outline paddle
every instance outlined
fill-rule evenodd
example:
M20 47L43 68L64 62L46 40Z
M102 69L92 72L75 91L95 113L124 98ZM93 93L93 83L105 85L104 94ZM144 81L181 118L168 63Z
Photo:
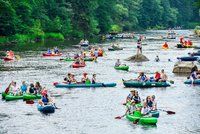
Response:
M26 100L26 104L31 104L38 103L33 100ZM62 108L58 108L55 104L56 103L51 104L56 108L54 109L60 109Z
M176 114L175 113L174 111L169 111L161 109L157 109L157 110L165 112L170 115L172 114Z

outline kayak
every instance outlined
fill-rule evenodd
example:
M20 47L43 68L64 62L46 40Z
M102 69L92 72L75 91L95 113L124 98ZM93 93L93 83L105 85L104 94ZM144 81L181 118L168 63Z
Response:
M192 56L200 56L200 52L195 52L197 53L191 53Z
M6 61L11 61L15 59L13 58L12 58L4 57L3 60Z
M55 107L52 105L45 105L43 106L39 104L37 106L38 111L39 111L45 114L52 113L56 112L55 111Z
M181 44L177 44L177 48L191 48L194 47L189 45L185 46L184 44L184 46Z
M84 67L87 65L85 64L79 64L73 63L72 66L73 68L77 68Z
M166 82L152 82L148 81L146 82L142 82L134 80L129 80L127 81L123 81L124 86L127 87L143 88L158 87L166 87L170 86L170 84Z
M169 47L163 46L162 45L162 49L169 49Z
M57 88L83 88L98 87L115 87L116 85L116 83L102 83L88 84L72 84L58 83L54 83L54 86Z
M93 61L95 59L91 57L85 58L83 60L85 61ZM66 58L66 59L63 59L64 61L75 61L75 59L74 58ZM61 60L62 60L62 59Z
M196 61L200 58L191 56L189 57L178 57L177 59L181 60L182 61Z
M62 54L63 53L53 54L43 53L43 56L61 56Z
M127 114L126 117L129 121L133 122L137 122L142 125L156 125L157 121L157 118L156 117L142 116L140 112L139 111L135 111L134 114Z
M23 99L23 95L18 95L14 96L14 95L9 94L5 96L5 100L8 101L12 101L16 100Z
M200 85L200 79L197 79L193 81L193 85L194 84ZM192 80L189 79L185 81L184 84L192 84Z
M114 68L117 70L123 70L128 71L129 70L129 66L123 65L119 66L115 66Z
M24 100L28 100L41 99L42 96L39 94L36 95L32 94L23 94L23 98Z

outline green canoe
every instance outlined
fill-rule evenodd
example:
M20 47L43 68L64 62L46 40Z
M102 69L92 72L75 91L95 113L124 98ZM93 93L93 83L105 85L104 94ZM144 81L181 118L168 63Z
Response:
M154 117L142 116L140 112L139 111L135 111L134 114L127 114L126 117L129 121L133 122L137 122L142 125L156 125L157 121L157 118Z
M143 88L158 87L166 87L170 86L170 84L166 82L152 82L148 81L144 82L133 80L129 80L127 81L123 81L124 86L127 87Z
M28 100L41 99L42 96L39 94L36 95L32 94L24 94L23 97L24 100Z
M123 65L119 66L115 66L114 68L117 70L121 70L128 71L129 70L129 66Z
M23 95L18 95L14 96L14 95L9 94L5 96L5 100L7 101L11 101L16 100L23 99Z
M61 60L68 61L66 62L75 61L75 59L73 58L67 58L65 59L59 59ZM87 61L93 61L95 59L91 57L87 57L89 58L85 58L82 60Z

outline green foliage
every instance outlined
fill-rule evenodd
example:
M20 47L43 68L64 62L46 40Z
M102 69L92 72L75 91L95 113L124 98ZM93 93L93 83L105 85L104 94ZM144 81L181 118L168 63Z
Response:
M15 40L22 42L28 41L29 42L41 41L47 38L56 38L62 40L69 37L87 38L101 33L114 32L131 31L139 28L146 29L163 29L178 26L183 26L186 28L193 28L198 24L192 22L199 22L200 18L199 12L200 2L199 0L0 0L0 36L4 36L13 37L8 40ZM0 42L7 42L8 39L1 38Z
M64 36L60 33L45 33L44 39L45 38L53 39L60 40L64 40Z

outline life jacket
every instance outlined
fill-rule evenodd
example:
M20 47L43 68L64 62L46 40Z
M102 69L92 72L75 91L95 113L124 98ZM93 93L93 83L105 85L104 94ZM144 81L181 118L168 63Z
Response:
M42 103L43 101L44 105L47 105L48 101L49 102L48 98L47 98L43 96L42 99Z
M147 77L145 76L147 75L143 75L142 77L141 75L141 81L145 81Z
M148 102L147 103L148 108L149 107L153 107L153 103L154 102L150 101Z

